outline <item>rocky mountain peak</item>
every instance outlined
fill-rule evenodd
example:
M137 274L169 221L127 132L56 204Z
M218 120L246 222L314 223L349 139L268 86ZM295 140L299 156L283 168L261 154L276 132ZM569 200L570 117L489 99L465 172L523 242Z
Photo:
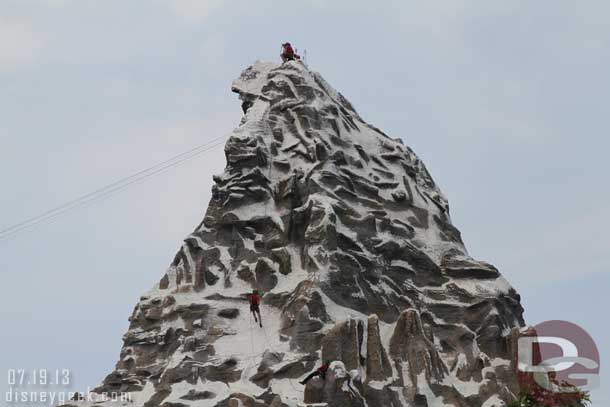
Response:
M154 288L140 299L133 312L116 368L95 391L99 393L130 392L137 406L293 406L321 402L331 406L500 406L516 390L511 365L511 331L523 325L519 296L493 265L470 258L457 228L452 225L447 201L422 162L400 138L393 139L361 118L349 101L300 61L279 64L258 62L243 71L230 87L240 98L244 116L224 147L227 164L224 172L213 177L212 197L202 222L185 238L168 269ZM250 314L246 295L253 289L261 290L263 329L255 325ZM304 387L297 382L324 360L333 361L325 379L314 378Z

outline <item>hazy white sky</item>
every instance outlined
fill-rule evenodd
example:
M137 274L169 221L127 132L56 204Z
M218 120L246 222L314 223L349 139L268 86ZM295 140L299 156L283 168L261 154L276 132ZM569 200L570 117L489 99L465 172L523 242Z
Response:
M394 2L316 1L288 2L284 1L116 0L1 0L0 15L0 229L232 130L241 118L239 103L230 91L230 82L255 59L278 60L279 45L286 40L307 51L309 64L352 101L361 116L393 137L400 137L418 153L450 200L453 218L473 256L494 263L522 294L528 323L564 318L581 325L595 337L606 364L610 333L607 322L609 272L610 189L606 186L610 167L608 163L610 32L610 3L599 1L398 1ZM7 368L71 368L77 388L97 384L116 362L127 319L140 294L160 278L184 236L201 220L210 195L211 177L225 166L221 147L214 151L122 194L0 244L0 315L3 325L0 347L0 389L5 389ZM609 393L598 392L595 407L609 404ZM610 387L602 372L602 387Z

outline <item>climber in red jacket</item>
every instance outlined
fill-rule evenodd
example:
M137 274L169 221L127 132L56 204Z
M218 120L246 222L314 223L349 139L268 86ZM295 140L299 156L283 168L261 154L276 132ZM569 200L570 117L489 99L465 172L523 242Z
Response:
M285 42L287 43L282 44L282 51L281 55L280 55L283 62L289 61L297 59L297 60L301 58L296 53L289 42Z
M260 299L259 295L258 290L253 290L252 294L249 295L249 299L250 309L254 317L255 322L259 323L260 327L262 327L262 320L260 312ZM258 320L257 317L257 313L258 315Z
M325 376L330 364L330 361L325 361L320 367L311 373L301 381L299 383L303 385L304 385L312 378L316 376L320 376L323 380L325 380Z

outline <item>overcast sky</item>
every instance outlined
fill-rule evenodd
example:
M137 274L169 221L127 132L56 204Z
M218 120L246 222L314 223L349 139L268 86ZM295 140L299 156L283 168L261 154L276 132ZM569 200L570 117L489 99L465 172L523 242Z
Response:
M610 338L608 319L610 200L608 150L610 103L610 3L603 1L403 1L390 2L322 1L287 1L117 0L0 0L0 229L229 132L238 125L242 111L229 83L254 60L278 60L279 45L288 39L299 49L306 48L310 67L318 71L353 103L361 116L393 137L401 137L423 160L450 201L452 217L473 257L494 263L522 295L528 324L562 318L581 325L595 338L607 367ZM221 146L213 151L119 195L0 243L0 321L0 391L6 389L7 369L71 368L75 390L97 385L117 361L127 319L139 297L160 278L183 239L202 218L210 196L211 177L225 166ZM609 405L608 390L595 393L594 407ZM610 385L602 365L602 388Z

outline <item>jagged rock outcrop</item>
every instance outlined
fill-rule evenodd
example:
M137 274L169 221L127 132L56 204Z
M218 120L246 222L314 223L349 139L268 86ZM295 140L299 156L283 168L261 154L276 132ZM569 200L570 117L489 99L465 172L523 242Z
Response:
M379 329L379 322L376 315L372 315L368 317L367 326L366 366L366 376L367 382L376 381L383 381L392 376L392 368L386 351L383 345Z
M360 365L361 357L360 353L362 342L363 325L362 321L358 321L351 318L343 322L338 323L331 329L327 332L322 342L322 360L327 361L341 361L346 369L350 370L357 369Z
M134 406L184 405L189 406L296 406L298 402L323 402L330 406L491 406L509 400L516 389L511 369L511 332L523 325L520 297L492 265L471 258L450 218L449 205L419 157L400 139L393 139L363 120L351 104L319 75L296 60L282 64L257 63L245 70L232 86L242 102L245 117L227 140L225 151L227 164L223 173L213 176L212 198L201 223L184 240L164 276L135 306L116 368L95 391L99 395L115 392L129 392ZM246 294L256 288L262 292L263 329L252 323ZM313 378L304 389L297 381L326 359L333 361L325 379Z

